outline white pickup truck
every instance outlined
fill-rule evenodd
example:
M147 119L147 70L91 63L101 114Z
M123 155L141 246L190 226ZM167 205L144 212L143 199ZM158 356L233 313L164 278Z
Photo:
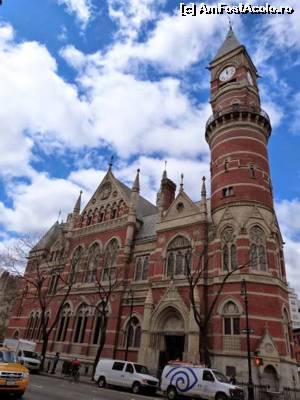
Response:
M41 361L38 355L35 350L36 350L36 343L22 339L15 339L5 338L3 344L17 355L19 362L32 371L38 372L40 368Z

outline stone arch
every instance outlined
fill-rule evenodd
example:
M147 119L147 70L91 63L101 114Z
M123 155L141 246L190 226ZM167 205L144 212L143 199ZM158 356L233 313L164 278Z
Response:
M108 246L113 240L117 240L119 246L119 250L121 247L121 243L122 243L120 238L117 236L113 236L109 238L105 244L103 248L103 252L104 254Z
M143 318L142 317L139 313L133 312L131 316L132 319L133 317L137 318L140 324L142 325ZM123 322L123 331L125 331L127 325L130 319L130 316L127 316L125 320Z
M231 296L227 297L221 301L218 307L218 313L219 315L223 315L223 311L225 306L229 303L231 302L235 304L235 305L238 309L240 315L244 314L243 313L243 307L239 300Z
M267 389L271 391L278 391L279 389L279 383L278 372L274 365L270 364L266 365L263 371L261 378L261 384L267 386Z
M194 241L187 233L183 232L179 232L175 234L167 241L167 242L162 252L162 255L163 259L166 259L166 256L168 248L170 245L176 238L181 237L185 238L190 244L192 251L195 246L194 243Z
M188 329L187 313L185 312L176 304L170 303L172 304L167 304L154 315L152 321L152 331L165 334L169 332L173 334L184 334Z

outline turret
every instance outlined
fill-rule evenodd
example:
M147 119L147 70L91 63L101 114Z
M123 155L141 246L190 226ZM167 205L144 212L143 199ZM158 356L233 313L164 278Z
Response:
M130 254L131 247L136 227L137 219L137 209L139 200L140 184L139 179L140 169L137 169L137 173L132 187L131 192L129 211L127 226L126 239L124 252L128 255Z
M211 102L213 114L206 123L206 139L211 149L211 202L212 214L218 208L243 201L259 203L273 210L273 203L270 182L271 182L267 148L268 139L271 132L269 117L260 107L260 100L257 82L258 75L255 67L246 49L237 39L231 27L230 28L227 37L215 57L210 64L211 76Z
M161 212L162 212L168 209L174 200L175 198L176 188L176 184L171 180L167 177L167 173L166 169L165 169L162 176L160 190L158 194L158 199L157 204Z

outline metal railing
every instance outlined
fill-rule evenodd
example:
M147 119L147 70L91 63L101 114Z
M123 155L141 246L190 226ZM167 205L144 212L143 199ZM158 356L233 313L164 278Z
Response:
M281 390L274 390L269 388L265 385L253 385L254 387L254 399L257 400L300 400L300 390L299 390L295 388L284 388ZM243 389L245 394L245 400L249 399L248 398L248 384L238 382L237 385Z

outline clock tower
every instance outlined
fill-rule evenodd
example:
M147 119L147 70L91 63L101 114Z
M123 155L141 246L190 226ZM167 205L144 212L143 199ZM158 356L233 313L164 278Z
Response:
M274 388L280 387L292 377L298 379L293 356L292 338L289 323L288 295L283 254L283 243L273 204L273 195L267 146L271 133L271 124L268 115L261 107L258 83L258 73L245 47L238 40L230 26L227 37L210 64L209 69L211 73L211 98L212 116L207 120L205 136L211 150L211 217L212 223L209 229L209 247L208 268L212 283L207 295L213 297L218 284L229 271L238 270L230 276L222 290L221 298L211 333L212 341L210 345L214 354L214 365L225 371L243 371L245 381L247 368L247 346L245 332L246 323L244 309L244 301L241 295L241 281L245 280L247 284L249 307L250 344L253 378L256 383L266 384ZM264 358L265 366L255 366L254 353ZM267 380L272 378L272 384Z

